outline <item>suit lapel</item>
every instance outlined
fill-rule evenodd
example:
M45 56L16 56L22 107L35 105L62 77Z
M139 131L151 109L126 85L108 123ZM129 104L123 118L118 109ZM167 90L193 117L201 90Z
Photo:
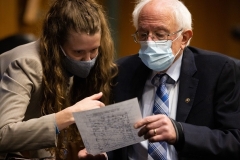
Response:
M187 48L185 48L183 55L183 56L181 69L179 81L180 79L179 90L179 96L178 100L177 111L176 120L178 121L185 122L192 107L194 100L197 87L198 83L199 80L193 77L193 75L197 72L197 68L196 67L193 53ZM129 98L131 97L135 97L137 96L139 100L142 98L143 89L148 75L151 73L151 70L144 65L141 61L142 60L139 60L135 61L134 66L136 67L135 74L132 78L131 85L130 89L132 94L131 94Z
M187 48L185 48L183 55L182 63L179 81L179 96L178 100L177 111L176 120L178 121L185 122L192 107L194 100L197 87L198 83L199 80L193 77L193 75L197 72L197 68L196 67L193 53Z
M132 81L136 83L131 83L135 86L134 90L136 91L135 95L136 94L139 100L142 99L143 89L144 91L145 84L149 75L150 73L151 75L151 70L147 67L141 62L138 69L137 68L136 75L134 77L134 81Z

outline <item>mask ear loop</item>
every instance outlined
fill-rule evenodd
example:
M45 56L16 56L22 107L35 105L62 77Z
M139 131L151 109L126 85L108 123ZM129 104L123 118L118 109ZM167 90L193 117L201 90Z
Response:
M64 55L67 57L66 53L65 52L62 47L61 45L60 48Z
M175 53L174 59L175 61L175 59L180 52L181 51L181 47L176 54ZM171 41L173 42L180 37L181 34L180 34L173 40ZM179 32L182 33L184 31Z
M173 40L171 41L173 42L180 37L180 36L183 31L181 31L177 37Z
M180 52L181 50L181 48L180 48L174 57L175 57L174 60Z

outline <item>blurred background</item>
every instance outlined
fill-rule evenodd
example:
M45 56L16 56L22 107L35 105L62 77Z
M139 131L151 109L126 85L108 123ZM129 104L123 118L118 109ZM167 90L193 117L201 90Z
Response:
M208 50L216 51L240 59L240 0L182 0L192 14L193 22L193 31L194 35L190 45ZM10 36L22 34L30 36L29 39L37 39L41 31L42 21L47 11L48 11L51 0L0 0L0 41ZM116 48L116 57L119 58L128 55L137 53L139 49L139 45L134 42L131 36L135 31L135 29L132 24L132 12L135 4L135 0L95 0L103 5L108 15L114 41ZM0 44L0 49L4 47L1 43Z

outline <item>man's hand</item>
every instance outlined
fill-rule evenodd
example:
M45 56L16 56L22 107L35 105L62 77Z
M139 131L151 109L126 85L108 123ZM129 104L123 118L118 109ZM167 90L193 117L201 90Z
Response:
M141 128L139 132L138 133L139 136L144 136L144 138L149 140L150 142L154 142L165 141L170 144L174 144L176 140L176 132L173 125L171 121L167 116L162 114L158 114L158 115L149 116L137 122L134 126L135 129Z

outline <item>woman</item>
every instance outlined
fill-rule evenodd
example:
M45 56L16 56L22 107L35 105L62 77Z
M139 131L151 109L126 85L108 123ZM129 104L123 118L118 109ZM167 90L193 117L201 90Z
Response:
M78 130L74 122L73 112L77 112L102 107L110 103L111 82L117 73L117 66L113 63L114 57L114 49L106 16L101 6L93 0L56 0L52 5L44 21L42 34L39 40L34 42L23 45L4 53L0 57L0 130L0 153L7 153L11 156L26 156L32 158L52 157L53 155L57 159L77 159L78 151L84 147Z

